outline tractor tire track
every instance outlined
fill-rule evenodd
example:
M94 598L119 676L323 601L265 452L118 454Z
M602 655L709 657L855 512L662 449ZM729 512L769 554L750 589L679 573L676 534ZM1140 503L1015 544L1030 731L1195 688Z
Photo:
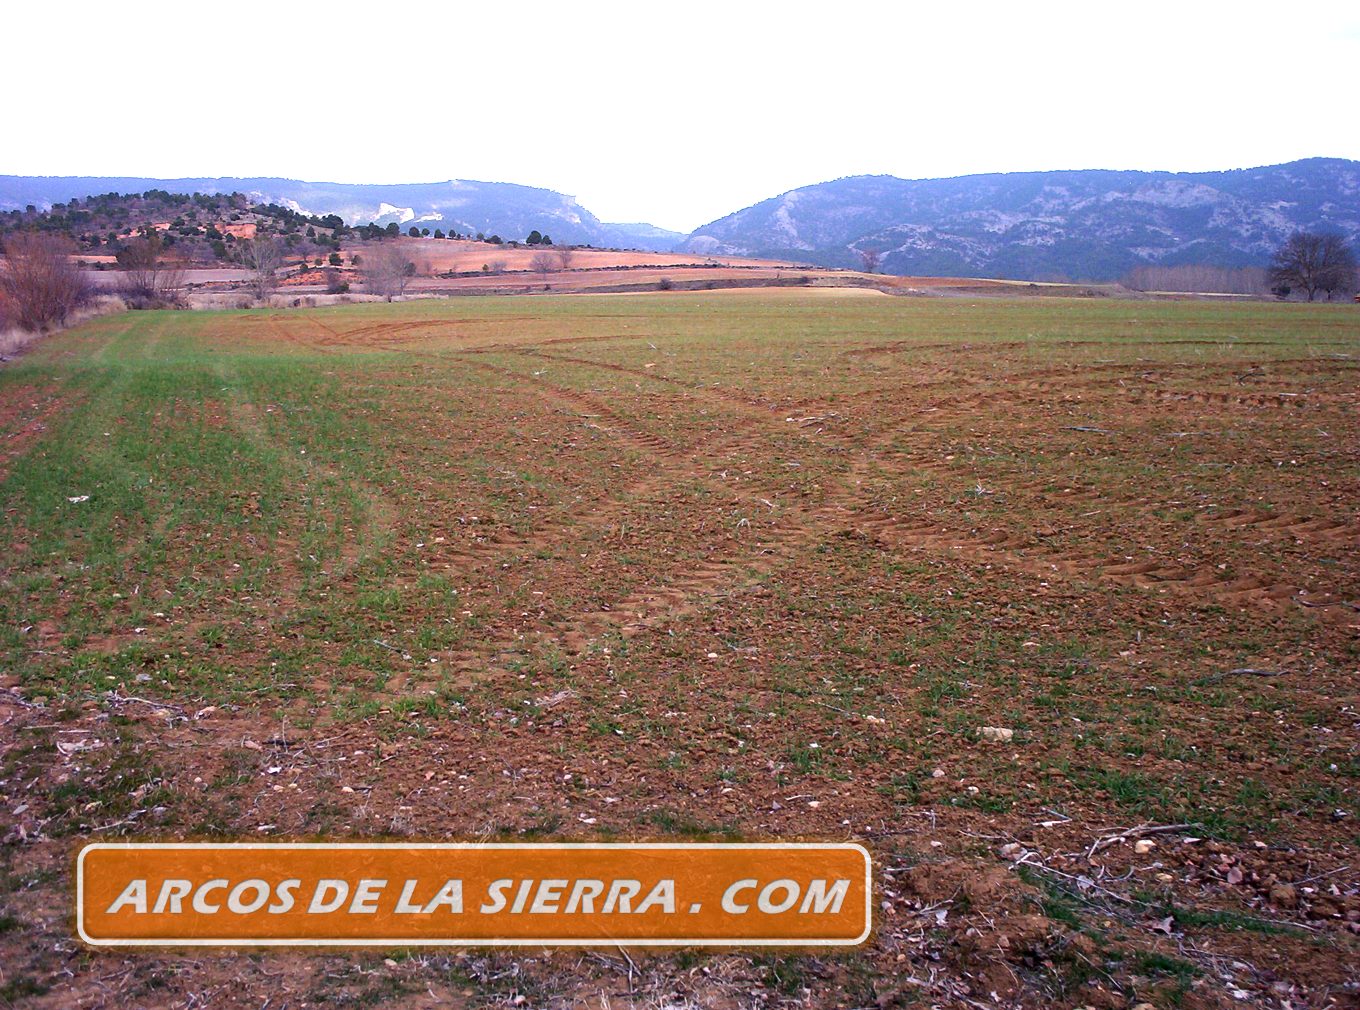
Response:
M1210 565L1188 566L1162 561L1134 561L1068 552L1040 542L1030 533L999 527L950 528L927 514L897 515L861 506L858 483L871 463L889 469L958 470L930 457L924 448L895 454L882 444L885 437L899 438L902 428L925 417L947 417L1048 394L1071 399L1078 390L1138 395L1101 377L1075 386L1061 378L1068 370L1047 369L997 390L991 377L969 377L970 389L960 396L958 375L930 383L932 397L911 403L907 411L858 430L818 428L816 443L857 452L849 474L817 507L786 506L748 539L725 541L709 555L629 591L596 609L504 632L480 646L456 651L445 670L476 681L504 672L535 648L552 648L568 656L585 654L599 638L613 634L629 637L689 617L746 590L831 536L864 536L890 550L923 552L1021 571L1042 578L1128 586L1212 604L1277 608L1294 604L1326 620L1354 621L1357 605L1334 593L1289 582L1284 576L1233 576ZM675 480L712 480L709 454L748 442L750 431L790 433L784 411L644 370L531 347L494 347L487 350L636 376L694 397L739 408L742 426L683 448L621 414L599 397L489 362L461 358L470 366L528 388L565 406L583 420L660 465L656 472L593 512L562 516L528 534L496 532L470 549L464 545L445 559L475 569L504 563L507 558L548 547L572 529L605 526L631 501L648 494L663 495ZM1298 516L1276 523L1270 516L1239 516L1239 525L1347 543L1354 531L1348 523ZM1145 514L1167 506L1145 495L1114 502L1097 497L1103 504ZM1248 406L1276 405L1278 398L1236 394ZM1074 489L1054 507L1095 495L1094 489ZM1146 367L1123 364L1109 367L1138 376L1149 375ZM746 487L748 494L779 492L756 481Z
M1125 586L1171 591L1188 598L1229 606L1257 605L1270 609L1285 604L1295 604L1328 621L1354 622L1360 603L1330 588L1302 585L1283 574L1233 575L1211 562L1188 565L1164 560L1133 561L1054 549L1031 533L1002 528L957 530L923 517L907 523L902 517L882 513L865 517L862 526L883 542L918 549L946 549L954 555L1048 577L1058 575L1090 582L1102 581ZM914 470L954 470L919 447L885 455L880 446L858 455L851 473L862 480L872 465L893 473ZM1347 547L1355 529L1347 524L1307 519L1297 523L1292 516L1271 530L1298 530ZM1147 512L1165 505L1148 503Z

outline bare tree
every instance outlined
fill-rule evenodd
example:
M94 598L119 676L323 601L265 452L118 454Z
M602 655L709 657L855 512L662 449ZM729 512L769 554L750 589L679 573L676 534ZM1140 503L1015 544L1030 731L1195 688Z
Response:
M341 271L333 267L327 267L323 271L327 287L327 294L343 294L349 291L350 286Z
M555 254L561 271L569 270L574 258L575 251L571 246L565 245L555 246Z
M875 273L879 268L881 261L881 252L875 249L859 249L858 252L862 265L863 271L867 273Z
M1282 297L1287 297L1292 290L1302 290L1311 302L1319 291L1325 292L1330 300L1334 293L1347 291L1354 287L1356 280L1356 259L1345 240L1338 235L1326 233L1295 232L1276 253L1268 272L1268 277L1273 289Z
M87 277L68 257L73 250L69 241L55 236L32 233L20 233L9 236L5 243L5 260L0 269L0 301L4 316L24 330L36 331L64 324L74 311L93 300L94 290Z
M547 275L557 270L560 262L559 258L556 254L548 252L539 252L532 257L530 263L530 269L543 275L546 281Z
M133 309L158 308L180 305L184 271L178 265L166 262L162 237L157 231L149 230L144 234L131 240L116 254L116 260L123 273L116 287L120 295Z
M283 250L274 238L259 236L237 242L233 248L233 259L247 271L247 285L256 299L263 301L269 297L277 285L276 272L283 262Z
M380 245L364 254L362 272L367 292L383 297L389 301L404 294L409 279L415 272L414 264L398 243Z

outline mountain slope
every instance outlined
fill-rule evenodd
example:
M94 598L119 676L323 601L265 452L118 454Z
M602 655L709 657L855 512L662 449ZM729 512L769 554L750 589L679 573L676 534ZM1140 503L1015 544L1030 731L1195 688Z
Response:
M404 228L409 224L521 239L536 229L560 242L669 251L685 238L682 234L639 224L612 225L601 221L569 196L548 190L512 184L454 180L442 183L385 185L316 183L276 178L194 178L173 180L129 177L34 177L0 176L0 210L22 209L31 204L42 210L60 202L109 192L140 193L154 188L177 193L244 193L259 202L275 203L313 215L337 214L351 224L396 222Z
M697 253L789 258L831 266L859 266L861 249L879 251L886 273L1114 280L1140 264L1210 264L1226 267L1264 265L1280 242L1295 230L1324 228L1340 232L1353 242L1360 237L1360 162L1332 159L1311 159L1277 166L1211 173L1182 173L1091 170L981 175L944 179L910 181L888 176L851 177L788 192L702 227L691 235L684 248Z

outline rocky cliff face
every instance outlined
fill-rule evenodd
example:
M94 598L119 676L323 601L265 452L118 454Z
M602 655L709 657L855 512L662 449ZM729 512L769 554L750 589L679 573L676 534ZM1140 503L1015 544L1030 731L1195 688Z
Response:
M695 252L784 257L830 266L859 266L861 249L880 252L883 271L902 274L1113 280L1140 265L1210 264L1225 267L1264 265L1280 242L1295 230L1329 229L1355 242L1360 236L1360 162L1332 159L1312 159L1276 166L1212 173L1165 173L1098 171L999 174L911 181L888 176L853 177L791 191L702 227L691 235L685 247Z

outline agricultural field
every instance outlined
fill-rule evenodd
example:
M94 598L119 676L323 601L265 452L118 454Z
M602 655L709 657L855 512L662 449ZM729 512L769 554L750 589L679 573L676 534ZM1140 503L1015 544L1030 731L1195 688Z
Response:
M0 1007L394 1006L789 1007L1329 1007L1360 1000L1360 312L1353 306L1048 298L903 298L865 290L785 289L748 292L435 300L284 311L123 313L45 339L0 372ZM71 863L85 840L294 838L861 840L875 855L874 934L864 947L841 953L566 951L150 954L85 950L71 935Z

